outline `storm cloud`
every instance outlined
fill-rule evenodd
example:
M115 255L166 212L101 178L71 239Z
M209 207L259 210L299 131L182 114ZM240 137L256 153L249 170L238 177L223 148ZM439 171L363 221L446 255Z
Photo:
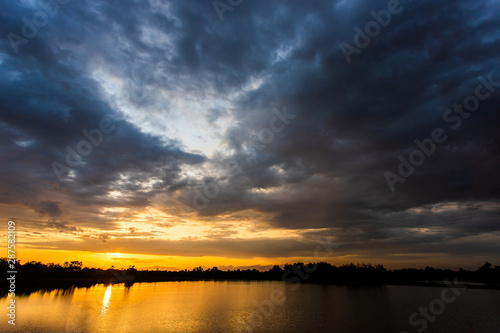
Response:
M340 44L355 45L357 31L375 18L371 12L387 9L388 1L246 1L219 16L211 1L60 1L56 14L35 1L6 2L0 15L0 130L0 202L5 207L3 219L17 219L29 230L67 232L84 240L81 244L63 240L60 247L108 251L115 244L136 253L167 255L234 255L240 257L311 257L315 237L330 236L343 245L339 254L383 259L398 254L460 258L468 253L475 260L498 258L500 195L500 113L500 6L497 1L447 0L400 1L401 10L360 52L351 54L348 63ZM399 176L400 157L409 161L411 152L419 149L414 140L427 140L438 127L446 136L404 181L388 184L386 171ZM140 233L143 228L183 226L188 219L217 230L198 240L186 234L176 241L161 233ZM475 111L456 111L455 106L476 93L477 85L484 96ZM265 230L283 230L297 235L284 239L265 236ZM249 240L231 230L241 223L245 234L257 233ZM89 230L106 243L101 249L88 234ZM53 169L54 162L64 166L62 180ZM114 129L108 133L101 132L103 119ZM46 24L40 24L35 13L46 13ZM166 215L158 217L144 212L151 208ZM12 40L13 33L28 42ZM136 221L136 225L122 226L125 221ZM33 37L25 37L33 28L37 30ZM94 144L87 133L94 133Z

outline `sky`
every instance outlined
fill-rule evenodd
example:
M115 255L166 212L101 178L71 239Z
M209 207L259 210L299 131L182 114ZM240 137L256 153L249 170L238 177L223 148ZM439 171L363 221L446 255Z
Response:
M3 1L0 16L0 176L1 237L6 245L8 220L16 222L17 257L23 262L34 260L46 263L81 260L85 266L106 268L135 266L146 269L191 269L197 266L226 268L247 267L265 269L276 263L325 261L338 265L352 262L382 264L389 268L411 267L476 268L486 262L500 263L500 114L500 4L493 0L393 0L273 1L63 0L37 1Z

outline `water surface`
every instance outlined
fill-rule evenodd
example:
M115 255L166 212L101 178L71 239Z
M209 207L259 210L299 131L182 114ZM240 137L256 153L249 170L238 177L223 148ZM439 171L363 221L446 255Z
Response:
M259 282L237 281L225 282L201 281L197 282L175 282L137 283L130 287L119 284L110 286L98 285L88 288L33 293L27 296L16 296L17 312L15 328L7 324L7 316L0 325L1 331L36 332L339 332L343 333L358 332L382 333L407 331L416 333L423 325L410 326L409 316L421 307L429 307L429 303L441 297L442 287L385 286L369 287L324 286L309 284L294 285L281 282ZM460 289L460 295L443 310L428 326L425 332L500 332L500 291L490 290ZM2 303L5 310L9 299L3 298Z

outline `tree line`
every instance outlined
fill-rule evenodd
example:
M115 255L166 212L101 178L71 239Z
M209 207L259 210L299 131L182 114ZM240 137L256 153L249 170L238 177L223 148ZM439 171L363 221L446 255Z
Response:
M428 267L421 269L412 268L388 270L383 265L361 264L347 264L336 266L326 262L286 264L282 267L275 265L267 271L261 271L254 269L221 270L216 267L206 269L200 266L196 267L191 270L170 271L166 270L137 270L134 266L130 266L126 269L117 269L113 267L106 269L84 267L82 261L67 261L63 265L52 263L46 264L36 261L30 261L23 263L17 261L16 265L19 293L27 293L41 289L50 289L89 286L100 283L108 284L119 283L130 285L136 282L180 281L219 280L261 280L282 281L294 283L307 283L361 285L399 284L404 285L440 285L445 280L456 280L477 283L477 287L484 287L500 289L500 266L494 266L488 261L475 270L467 270L460 268L458 271ZM5 271L9 271L7 258L0 258L0 266Z

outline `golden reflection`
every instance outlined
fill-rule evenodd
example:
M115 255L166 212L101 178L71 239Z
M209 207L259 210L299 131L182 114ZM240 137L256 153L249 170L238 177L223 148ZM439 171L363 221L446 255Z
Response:
M39 292L26 296L18 296L22 306L24 328L18 332L141 332L147 327L146 331L194 333L199 332L228 332L247 331L244 325L251 325L253 312L257 313L260 309L255 304L261 304L270 298L275 288L285 292L287 285L279 282L248 282L244 281L232 282L198 281L194 282L177 282L137 283L128 288L121 285L96 285L89 288L75 288L68 293L58 290L47 293ZM286 307L275 305L273 321L266 321L268 326L284 317L281 313ZM9 298L0 299L0 306L8 307ZM0 325L0 332L7 332L7 321ZM47 312L40 311L41 306L51 310Z
M101 308L101 314L105 314L109 308L109 303L111 295L112 288L111 284L110 286L108 286L104 295Z

